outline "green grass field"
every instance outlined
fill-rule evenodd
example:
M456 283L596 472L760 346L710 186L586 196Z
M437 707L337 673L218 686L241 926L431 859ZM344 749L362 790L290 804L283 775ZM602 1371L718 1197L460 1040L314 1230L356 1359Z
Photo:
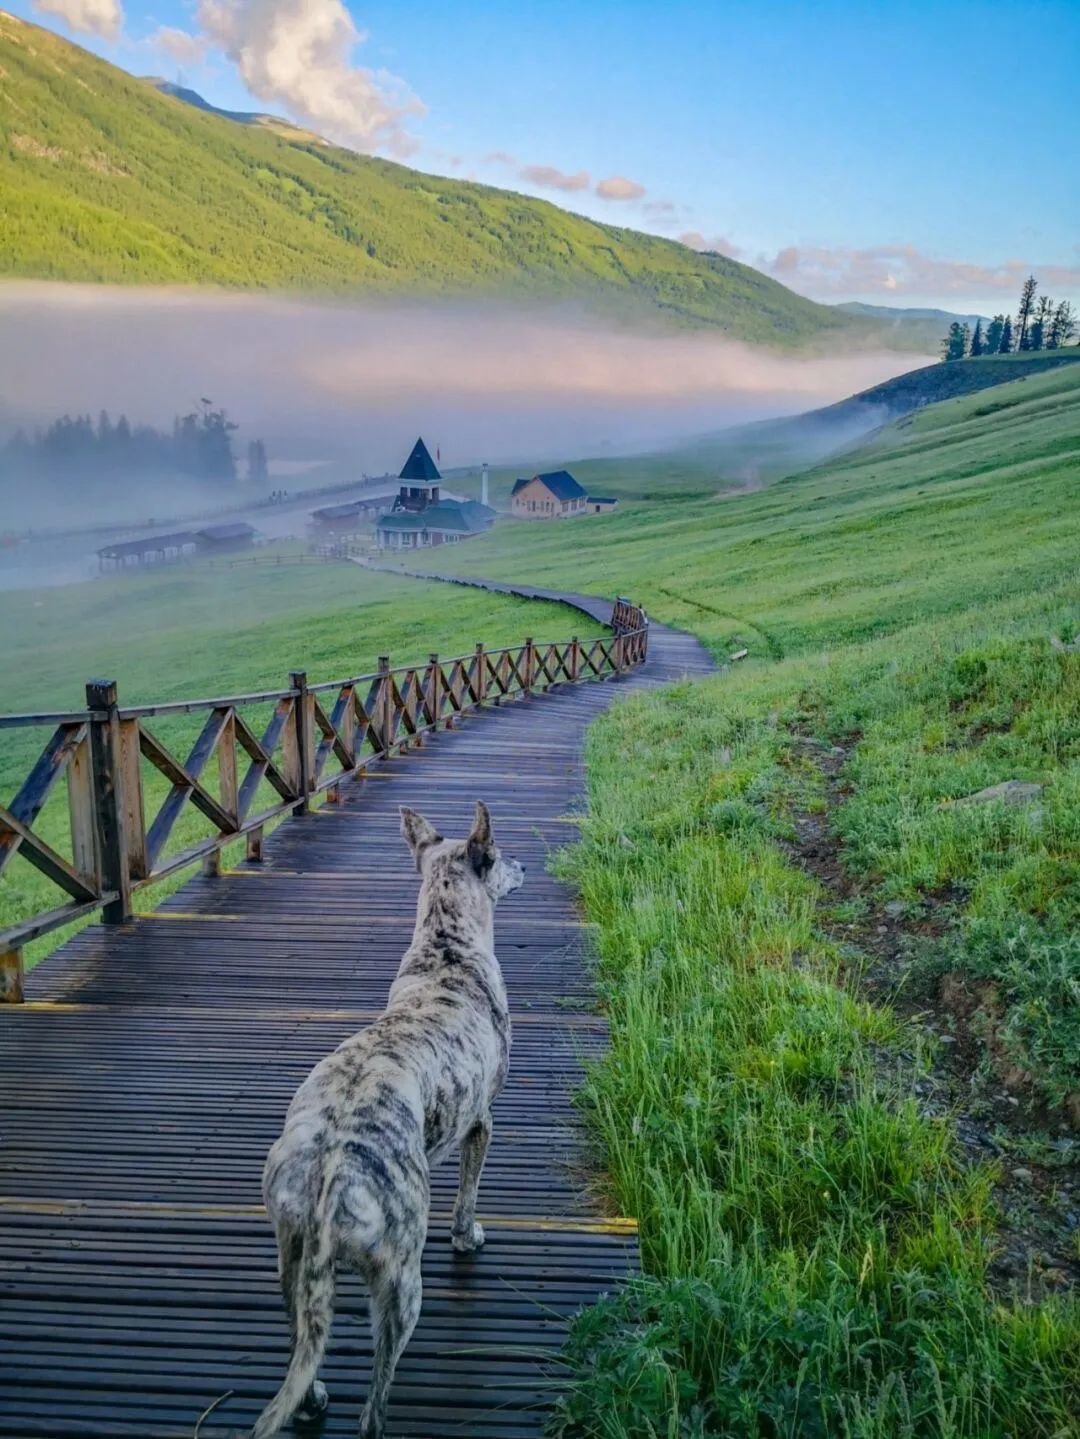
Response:
M85 704L85 682L94 676L117 680L121 705L287 689L291 669L307 669L310 684L375 671L380 654L389 654L394 665L424 662L433 651L448 659L469 652L479 640L494 648L533 636L539 641L601 632L585 617L563 608L377 575L350 564L262 564L234 567L195 565L104 578L85 585L0 593L0 659L18 684L10 691L8 709L18 712L77 709ZM0 927L62 902L62 895L38 871L16 857L0 879ZM2 731L0 789L6 802L15 793L50 734L45 728ZM63 854L69 853L66 802L61 784L45 807L34 829ZM178 716L148 721L154 733L184 759L205 716ZM167 853L174 853L210 833L201 815L189 807L174 830ZM143 763L148 814L166 794L167 782ZM138 893L139 908L147 909L185 878L181 875ZM65 934L61 930L27 948L30 963L51 950ZM250 706L245 717L260 730L270 713Z
M681 457L664 458L614 515L560 523L510 523L453 556L455 568L633 595L655 616L699 632L720 659L746 645L752 657L723 675L621 704L593 728L589 756L590 815L581 844L561 859L598 927L598 979L613 1031L610 1055L592 1070L584 1102L615 1212L639 1215L646 1280L578 1320L567 1359L573 1381L555 1429L566 1436L850 1436L859 1439L1060 1439L1077 1433L1080 1314L1061 1289L1077 1261L1075 1129L1080 1120L1080 652L1068 646L1080 631L1080 371L1071 367L925 408L885 429L861 449L749 495L712 499L670 482ZM954 801L1011 778L1043 786L1035 804L956 805ZM960 1139L967 1125L992 1137L977 1159Z

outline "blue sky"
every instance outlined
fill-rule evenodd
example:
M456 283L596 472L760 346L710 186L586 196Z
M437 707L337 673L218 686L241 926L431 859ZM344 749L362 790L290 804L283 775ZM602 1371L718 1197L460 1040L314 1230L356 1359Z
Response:
M799 0L655 4L637 0L548 0L541 4L315 0L11 0L14 12L56 27L130 70L183 78L217 105L282 112L357 147L399 156L420 168L522 189L591 216L721 248L816 297L989 311L1012 308L1021 277L1031 265L1050 293L1080 300L1080 150L1072 120L1080 42L1080 0Z

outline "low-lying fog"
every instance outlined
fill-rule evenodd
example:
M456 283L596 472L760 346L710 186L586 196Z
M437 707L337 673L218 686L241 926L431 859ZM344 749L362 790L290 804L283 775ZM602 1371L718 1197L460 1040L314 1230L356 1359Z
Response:
M234 440L241 466L249 439L263 438L272 461L271 481L289 487L288 475L308 462L333 461L333 478L396 472L420 432L446 468L480 463L530 465L661 447L726 425L822 405L910 367L912 358L885 352L816 359L766 354L706 333L645 334L602 323L570 308L316 300L184 290L155 290L15 282L0 287L0 446L17 428L45 427L62 414L108 414L164 428L207 396L239 425ZM0 533L116 521L125 510L106 503L99 484L62 493L13 482L10 474L0 490ZM156 481L138 494L131 520L153 515L155 522L190 511L197 498L179 483Z

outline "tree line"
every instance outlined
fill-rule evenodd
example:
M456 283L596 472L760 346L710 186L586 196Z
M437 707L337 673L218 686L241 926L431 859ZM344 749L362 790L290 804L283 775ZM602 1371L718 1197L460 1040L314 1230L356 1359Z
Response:
M143 424L132 425L124 414L114 422L104 410L95 423L89 415L65 415L30 435L19 429L0 451L0 468L15 478L40 478L65 481L107 479L153 475L181 475L216 483L237 481L239 472L232 437L237 428L225 410L204 399L198 410L175 418L170 432ZM261 439L248 444L247 479L260 484L269 479L266 449Z
M973 332L966 322L953 321L942 343L942 360L947 361L983 355L1056 349L1065 345L1077 334L1077 318L1072 304L1067 300L1056 302L1046 295L1037 296L1038 281L1030 275L1023 285L1015 324L1011 314L996 314L983 331L982 319L978 319Z

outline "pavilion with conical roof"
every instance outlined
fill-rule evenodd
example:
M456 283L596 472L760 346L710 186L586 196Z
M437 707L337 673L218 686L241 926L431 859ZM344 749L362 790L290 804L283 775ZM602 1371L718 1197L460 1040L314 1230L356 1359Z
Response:
M401 483L399 493L394 505L394 511L421 512L439 501L441 476L422 438L418 438L399 476Z

